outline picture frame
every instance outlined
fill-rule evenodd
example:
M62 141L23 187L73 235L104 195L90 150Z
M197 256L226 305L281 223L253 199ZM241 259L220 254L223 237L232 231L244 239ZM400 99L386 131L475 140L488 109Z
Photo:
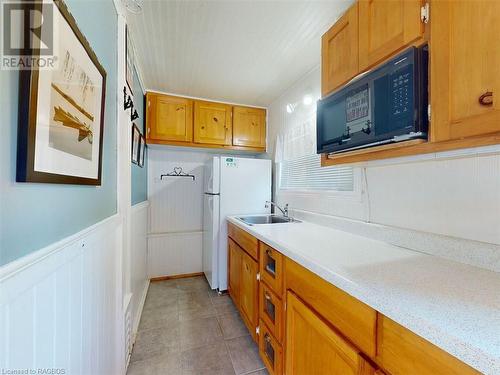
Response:
M54 47L54 55L58 57L59 63L52 69L20 70L19 101L19 115L17 149L16 182L27 182L88 185L101 185L106 83L106 72L63 1L54 0L50 2L44 2L44 13L46 4L50 5L54 20L57 24L59 36ZM40 56L40 40L34 42L29 51L34 58ZM39 11L36 17L44 17ZM40 23L43 30L45 24Z
M126 44L125 42L126 50L126 81L129 91L133 96L133 79L134 61L135 57L134 54L134 50L131 37L130 39L128 26L126 24L126 30L125 34Z
M145 156L146 148L146 143L144 135L141 134L140 140L139 153L138 160L138 164L141 168L144 167Z
M131 159L132 163L139 165L139 155L141 138L142 136L139 129L135 123L132 126L132 132L131 153Z

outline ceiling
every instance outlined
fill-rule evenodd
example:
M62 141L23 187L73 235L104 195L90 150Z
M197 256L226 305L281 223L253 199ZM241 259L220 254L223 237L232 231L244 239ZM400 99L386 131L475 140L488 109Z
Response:
M235 0L231 1L175 1L145 0L142 13L138 15L128 14L128 22L136 52L136 58L146 89L252 105L267 106L296 81L320 63L320 40L322 35L353 1L351 0L308 1L266 1L262 0L246 1Z

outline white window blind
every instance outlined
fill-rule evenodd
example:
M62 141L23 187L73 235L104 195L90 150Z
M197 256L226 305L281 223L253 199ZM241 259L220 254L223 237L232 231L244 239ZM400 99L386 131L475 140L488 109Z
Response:
M321 167L320 155L316 154L310 154L290 160L281 161L279 164L279 183L280 189L287 190L294 190L307 191L311 190L354 191L354 176L352 167Z

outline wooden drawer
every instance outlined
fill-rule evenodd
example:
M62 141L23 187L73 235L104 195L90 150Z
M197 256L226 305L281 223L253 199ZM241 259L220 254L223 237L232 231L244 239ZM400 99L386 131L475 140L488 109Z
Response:
M287 290L290 289L310 306L355 345L368 355L374 357L376 353L376 324L377 314L375 310L314 274L286 257L285 264L285 285Z
M283 315L283 304L281 299L274 293L271 290L266 284L261 282L260 287L259 313L260 319L264 321L275 338L282 344L284 316Z
M258 245L259 241L254 237L245 231L241 229L232 223L228 223L228 236L230 237L244 250L253 258L257 261L259 261L259 254Z
M266 325L264 321L260 320L259 347L259 352L262 359L266 367L271 375L281 375L283 372L283 351L281 346L278 342L273 336L271 332Z
M425 374L480 374L478 372L459 360L407 329L379 313L378 324L377 362L384 368L392 374L418 375Z
M271 247L261 241L259 244L260 252L260 275L262 280L281 298L283 293L283 265L284 259L283 255Z

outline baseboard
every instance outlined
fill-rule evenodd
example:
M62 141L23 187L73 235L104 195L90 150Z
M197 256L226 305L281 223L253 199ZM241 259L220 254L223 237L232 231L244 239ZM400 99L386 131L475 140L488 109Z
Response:
M198 272L194 273L182 274L177 275L165 276L155 277L150 279L151 282L165 281L168 280L185 278L201 276L205 275L204 274L203 272Z

